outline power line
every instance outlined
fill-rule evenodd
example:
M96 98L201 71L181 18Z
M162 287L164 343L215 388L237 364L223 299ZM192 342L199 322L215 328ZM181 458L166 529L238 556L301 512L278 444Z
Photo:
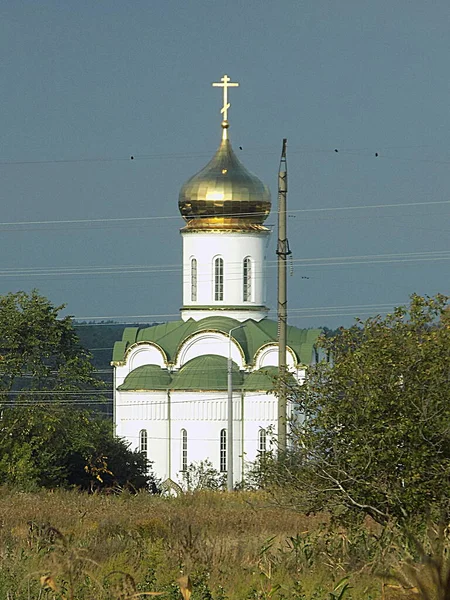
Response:
M0 161L0 166L45 165L88 163L130 162L144 160L173 160L203 158L210 158L211 154L215 152L217 148L212 148L208 151L171 153L134 154L125 156L102 156L39 160L6 160ZM385 153L394 150L414 150L431 147L424 145L415 145L413 146L402 146L386 147L380 146L369 148L347 148L325 147L321 148L313 147L297 146L290 149L290 154L328 154L332 155L358 157L422 162L438 164L450 164L450 160L439 160L431 158L399 156ZM246 148L245 155L277 155L273 147L264 146L251 146Z
M84 158L62 159L36 160L21 160L17 161L9 160L0 161L0 166L44 165L60 164L83 163L92 163L101 162L105 163L112 162L128 162L137 160L145 160L180 159L191 159L196 158L209 157L216 150L212 150L208 153L204 152L178 153L167 153L143 155L131 155L119 157L92 157Z
M195 403L214 402L226 402L227 398L227 391L225 387L223 391L217 392L221 395L215 395L204 397L199 397L197 389L191 389L175 390L169 387L167 389L155 390L147 390L146 393L153 393L166 394L169 389L171 395L170 402L171 405L191 405ZM44 398L36 401L25 397L17 399L0 398L0 409L4 406L41 406L77 405L76 401L68 399L57 401ZM143 401L130 405L129 402L115 403L116 407L126 407L161 406L169 404L167 397L165 399ZM245 392L246 399L258 399L263 401L271 401L265 390L254 392ZM106 406L108 399L92 399L91 401L87 400L81 403L102 406ZM177 393L183 394L188 393L197 395L195 398L185 398L177 400L172 397ZM241 388L235 387L234 392L237 397L242 391ZM137 390L121 391L121 393L135 393Z
M105 218L87 219L45 220L31 221L0 222L0 227L36 225L57 225L99 223L118 223L129 222L171 220L175 219L181 220L180 215L160 215L162 216ZM442 205L450 204L450 200L437 200L435 201L409 202L401 203L362 205L335 207L318 207L297 209L289 210L289 214L294 213L306 213L359 210L423 206ZM265 215L266 213L260 212L254 213L240 213L240 217L250 216ZM231 213L220 215L224 217L236 216ZM202 215L202 218L213 217L217 215Z
M303 312L308 313L314 311L319 311L318 315L311 316L322 316L321 311L332 311L353 310L358 311L372 309L371 313L364 314L373 314L373 310L378 311L390 310L395 307L404 305L404 301L389 303L334 306L314 307L291 308L289 312L298 313ZM179 317L179 313L162 313L158 314L136 315L118 315L78 317L73 317L73 320L92 320L97 319L101 320L116 319L155 319L171 317ZM137 324L130 321L121 321L123 322L97 323L74 323L74 327L105 326L130 325ZM335 316L351 316L353 315L343 312L339 312ZM308 318L312 315L306 314L304 315L297 315L297 318ZM270 309L268 313L274 313L276 309ZM103 348L104 350L113 348ZM331 315L322 315L326 317ZM89 349L93 351L98 349Z
M128 274L169 273L182 271L183 267L176 264L162 264L158 265L123 265L101 266L47 267L33 267L5 268L0 270L0 277L35 277L68 276L113 275ZM299 258L292 259L292 263L301 267L324 266L347 264L367 264L438 260L448 260L450 256L450 249L440 251L430 251L363 255ZM241 261L231 261L226 264L231 268L230 274L239 276L235 278L231 276L226 277L226 282L240 279L241 275L240 270L242 266ZM275 260L266 261L267 268L276 268ZM256 277L263 278L263 269ZM210 280L206 279L199 278L199 282ZM186 282L190 279L190 275L186 275ZM322 261L333 261L327 264ZM237 268L233 273L233 267Z

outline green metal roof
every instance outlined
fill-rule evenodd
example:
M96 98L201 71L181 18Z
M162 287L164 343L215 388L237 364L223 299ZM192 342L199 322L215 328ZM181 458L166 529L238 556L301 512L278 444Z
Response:
M113 363L123 364L127 350L132 344L140 342L153 342L160 346L166 354L169 362L175 362L178 350L186 339L199 332L207 330L218 331L227 335L232 328L243 325L240 329L235 330L231 335L241 347L247 364L253 364L256 352L265 345L277 342L277 322L266 318L259 321L249 319L242 323L229 317L213 316L196 321L192 319L186 321L178 320L140 329L135 327L124 329L122 341L115 343L113 354ZM322 330L316 329L300 329L288 325L287 332L287 343L296 355L298 363L307 365L311 363L313 348Z
M173 377L173 381L171 389L176 390L226 390L228 383L228 370L227 359L221 356L215 355L204 355L193 359L186 363ZM233 389L242 388L243 376L237 365L233 362Z
M276 382L276 378L278 374L278 367L270 366L251 373L246 376L243 387L244 391L259 391L263 390L265 391L274 389Z
M125 379L124 383L117 388L121 391L154 390L166 389L171 387L171 377L167 370L163 369L157 365L143 365L130 372Z
M243 391L268 391L273 390L276 386L278 374L278 367L274 366L268 366L256 371L254 371L245 376L243 387ZM290 375L293 384L295 384L294 376Z
M128 374L123 384L117 388L121 391L153 391L170 389L176 391L227 391L228 382L227 359L221 356L213 355L205 355L193 359L187 363L177 372L172 374L156 365L144 365L137 368ZM248 391L269 391L274 389L279 368L272 366L247 374L240 371L237 365L233 361L233 389Z

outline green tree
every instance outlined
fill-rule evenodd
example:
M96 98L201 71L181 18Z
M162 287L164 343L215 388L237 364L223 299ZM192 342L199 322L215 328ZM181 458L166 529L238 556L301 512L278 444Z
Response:
M147 475L148 463L142 454L130 451L125 442L113 436L111 423L82 408L89 403L101 404L104 385L96 376L90 354L82 347L74 330L71 317L60 317L64 305L55 306L35 290L29 294L21 292L0 296L0 482L25 488L75 485L83 489L129 485L139 488L146 486L153 479Z
M293 391L293 400L305 418L293 426L292 450L278 465L277 477L291 489L302 490L290 498L294 503L301 500L302 508L315 511L324 509L371 515L376 521L405 520L434 511L448 511L450 491L450 315L446 298L441 295L431 298L412 295L409 307L399 307L383 319L379 316L362 321L330 338L323 337L320 343L324 355L332 356L332 362L324 361L308 371L305 384Z
M104 419L85 410L60 404L42 405L36 403L31 406L4 409L0 423L0 484L8 484L23 489L32 489L38 487L67 487L74 486L84 490L129 486L136 489L155 487L154 475L149 474L149 463L142 453L130 451L124 440L113 436L111 424Z
M73 328L71 317L60 317L59 314L65 305L53 306L50 301L34 290L29 294L24 292L10 293L0 297L0 397L4 399L12 392L25 389L31 392L50 392L54 394L62 392L80 392L99 387L100 383L95 376L89 353L82 347Z

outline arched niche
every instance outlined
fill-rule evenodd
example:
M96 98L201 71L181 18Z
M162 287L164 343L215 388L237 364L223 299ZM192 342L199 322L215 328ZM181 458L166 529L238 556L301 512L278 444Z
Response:
M178 350L175 363L175 368L179 369L190 360L205 355L219 355L228 358L229 354L230 344L229 337L225 334L220 332L206 331L202 331L185 340ZM241 348L233 337L231 340L231 359L238 365L240 369L244 369L245 358Z
M267 344L259 349L256 353L255 358L255 370L270 366L278 366L279 353L277 344ZM297 360L295 355L291 348L287 347L286 352L286 362L290 371L297 369Z
M129 372L143 365L154 364L167 369L167 359L165 353L158 345L147 342L135 344L128 349L126 357L126 362Z

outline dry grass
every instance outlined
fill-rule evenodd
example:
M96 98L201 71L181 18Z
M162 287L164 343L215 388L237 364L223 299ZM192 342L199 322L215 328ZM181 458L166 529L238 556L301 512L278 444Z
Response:
M160 592L169 600L192 594L192 600L244 600L272 598L306 600L332 600L336 598L378 600L384 592L385 600L395 597L399 590L381 586L381 582L372 572L388 543L376 538L366 527L356 532L329 531L324 517L309 517L269 505L268 498L262 493L241 493L233 494L206 492L174 498L163 498L146 494L113 496L80 494L76 492L48 491L26 494L0 488L0 598L10 600L129 600ZM191 590L176 583L188 575L192 578ZM351 578L339 586L339 582L347 575Z

